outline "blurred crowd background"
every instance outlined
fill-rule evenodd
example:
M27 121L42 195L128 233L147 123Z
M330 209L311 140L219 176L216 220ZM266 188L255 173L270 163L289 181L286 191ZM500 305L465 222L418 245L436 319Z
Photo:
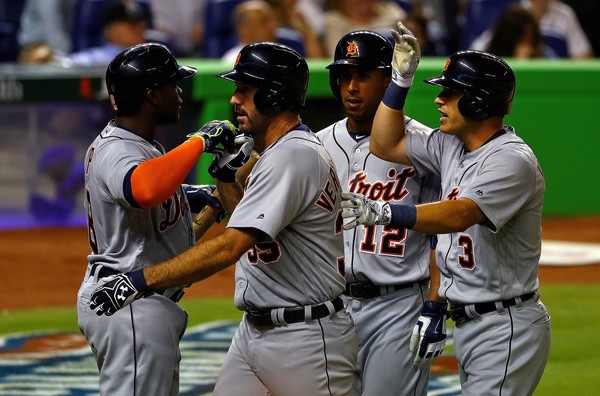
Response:
M123 48L146 41L165 43L178 57L222 59L232 63L240 47L253 41L272 41L284 43L296 49L307 58L331 58L335 44L342 35L355 29L371 29L390 37L389 29L401 20L418 37L424 56L446 56L458 50L478 49L513 58L559 58L588 59L600 55L600 1L580 0L116 0L0 0L0 63L57 64L64 66L104 66Z

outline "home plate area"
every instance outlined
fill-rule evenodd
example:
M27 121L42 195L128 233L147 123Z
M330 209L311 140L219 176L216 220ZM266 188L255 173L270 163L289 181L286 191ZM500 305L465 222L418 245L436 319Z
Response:
M89 347L79 333L46 333L17 333L0 338L0 395L9 396L85 396L98 395L98 371ZM234 322L213 322L189 328L181 341L182 360L180 374L180 396L206 396L211 394L222 363L238 324ZM460 387L455 360L450 356L443 356L434 362L428 394L445 396L460 395ZM452 345L452 329L449 328L447 347Z

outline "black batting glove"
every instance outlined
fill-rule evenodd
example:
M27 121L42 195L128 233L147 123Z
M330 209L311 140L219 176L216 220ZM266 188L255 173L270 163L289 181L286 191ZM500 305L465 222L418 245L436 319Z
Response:
M213 194L216 188L216 185L192 185L184 184L182 187L186 195L192 213L198 213L207 205L219 211L223 210L221 202Z
M143 269L131 272L123 273L100 279L106 281L93 292L90 299L90 308L95 311L98 316L102 315L111 316L118 310L130 304L134 301L142 297L148 289L143 273Z

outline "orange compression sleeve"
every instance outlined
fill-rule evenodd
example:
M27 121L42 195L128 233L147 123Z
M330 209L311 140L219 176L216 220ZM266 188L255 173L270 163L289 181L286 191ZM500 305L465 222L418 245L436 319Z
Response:
M133 197L138 205L143 208L151 208L165 201L172 196L196 163L199 157L204 151L204 143L202 139L198 138L191 138L167 153L159 157L144 162L137 166L131 175L131 189Z

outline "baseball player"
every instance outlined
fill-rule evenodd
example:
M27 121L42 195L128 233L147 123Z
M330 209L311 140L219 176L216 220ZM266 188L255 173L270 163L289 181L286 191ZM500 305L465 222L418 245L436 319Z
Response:
M364 226L344 232L346 290L344 294L350 297L348 308L356 324L359 340L358 369L353 386L354 395L426 395L428 386L429 368L427 364L413 368L414 358L409 348L412 331L429 296L429 271L430 244L426 235L405 229L381 226ZM332 92L343 104L347 117L316 133L333 158L343 190L362 193L380 202L400 202L414 205L439 199L439 178L432 174L423 178L418 175L413 167L382 160L369 152L370 133L375 113L391 80L392 45L385 37L372 31L358 30L342 36L335 49L333 62L328 67ZM425 126L406 116L406 128L429 129ZM437 291L433 291L432 298L437 300ZM429 300L428 305L438 304Z
M442 201L420 205L380 203L352 193L344 194L343 217L351 220L346 226L383 224L438 235L436 258L442 276L438 294L449 302L449 316L455 321L454 350L458 363L463 395L531 395L539 382L548 358L551 337L550 318L539 297L538 262L540 257L542 204L545 188L544 177L534 153L502 118L510 111L515 89L515 75L507 63L492 54L475 51L456 52L447 60L441 75L424 80L443 89L434 100L440 111L440 128L432 132L404 127L404 101L419 60L419 49L416 39L400 22L394 36L396 44L392 64L395 75L377 112L373 126L370 149L375 154L390 161L412 164L419 174L437 173L442 179Z
M174 56L165 46L151 43L134 46L118 54L110 63L106 72L106 81L110 100L116 115L92 143L85 156L85 207L87 214L87 229L92 252L88 256L88 266L78 294L78 325L93 351L100 373L100 393L104 395L177 395L179 391L179 341L187 326L187 313L176 304L182 293L182 288L158 288L137 304L119 312L111 319L97 316L89 307L90 296L101 278L154 265L187 250L195 244L190 204L198 210L208 202L218 206L208 191L194 187L188 189L191 199L189 203L181 184L203 152L221 149L218 145L232 146L236 131L232 124L215 122L190 135L188 140L168 153L154 139L157 126L178 121L182 102L178 81L193 76L197 70L191 67L179 66Z
M269 42L259 42L242 47L233 70L220 73L218 77L235 82L236 88L230 101L236 113L240 131L253 137L255 150L261 155L246 181L243 196L235 208L223 233L160 265L119 275L106 281L92 295L91 308L108 315L128 304L135 309L135 299L151 290L160 290L201 280L236 262L234 304L245 313L226 357L214 390L214 395L282 396L349 395L356 366L358 343L354 323L346 310L342 295L346 283L339 270L343 265L343 238L339 219L341 187L333 161L319 140L300 119L299 112L305 101L308 78L308 64L297 52L286 46ZM227 177L215 173L223 181Z

